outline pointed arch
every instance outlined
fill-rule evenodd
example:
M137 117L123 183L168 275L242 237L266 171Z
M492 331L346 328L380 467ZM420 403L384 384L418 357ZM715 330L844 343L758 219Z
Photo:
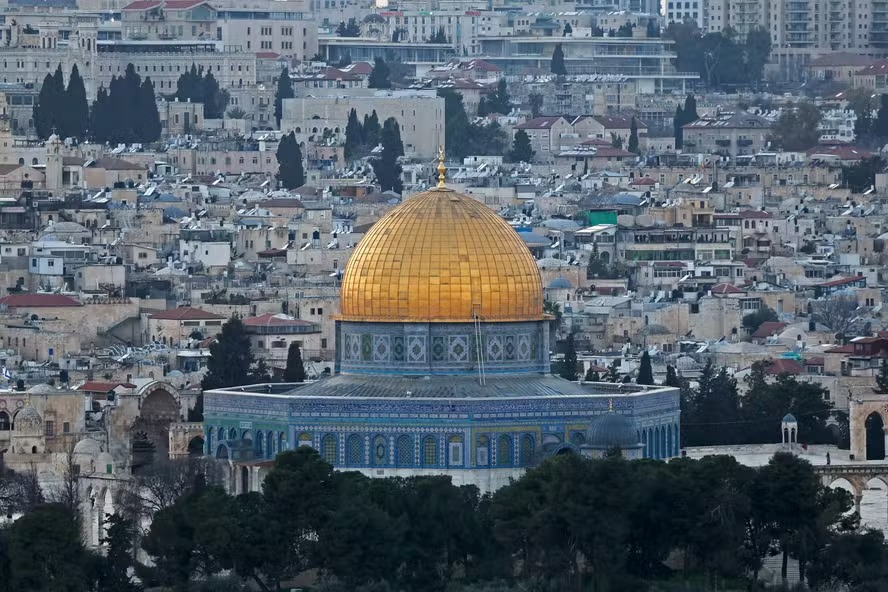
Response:
M331 434L327 434L322 438L321 445L321 453L324 460L331 465L335 465L337 460L337 441L335 435Z
M519 462L520 466L530 466L533 461L535 447L534 444L534 437L530 434L525 434L521 436L519 448Z
M496 465L499 467L504 467L512 465L512 440L510 436L502 433L497 440L497 452Z
M397 439L396 450L396 466L401 467L408 467L414 465L414 455L413 438L408 435L402 435Z
M422 442L422 462L423 466L429 467L438 465L438 443L437 438L431 435L427 435Z
M364 449L363 440L361 436L357 434L351 434L348 438L346 445L346 465L352 467L359 466L364 463Z
M374 466L386 466L389 464L388 453L388 443L385 437L381 435L377 435L373 441L373 446L371 450L371 464Z

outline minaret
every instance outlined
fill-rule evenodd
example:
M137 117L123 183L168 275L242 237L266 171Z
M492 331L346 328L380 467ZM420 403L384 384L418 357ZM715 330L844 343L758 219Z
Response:
M47 139L46 145L47 155L45 174L45 188L52 191L61 191L63 188L63 158L61 153L62 143L58 135L54 133Z

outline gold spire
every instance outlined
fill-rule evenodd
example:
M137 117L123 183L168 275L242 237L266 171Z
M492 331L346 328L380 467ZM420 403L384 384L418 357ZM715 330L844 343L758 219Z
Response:
M438 170L438 181L437 188L445 188L446 175L445 156L444 147L440 145L438 156L439 162L437 170Z
M609 399L609 412L614 412L613 403L613 399Z

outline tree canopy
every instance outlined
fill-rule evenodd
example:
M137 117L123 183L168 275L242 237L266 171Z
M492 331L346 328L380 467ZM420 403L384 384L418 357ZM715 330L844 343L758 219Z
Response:
M149 76L143 80L136 72L134 65L129 63L123 76L112 78L108 89L100 88L90 111L90 134L93 140L112 144L127 143L150 143L159 139L162 129L156 103L154 86Z
M66 89L60 64L54 73L47 73L33 108L33 118L37 136L45 140L54 132L61 138L71 138L86 139L89 122L89 106L83 81L76 64L72 68Z
M403 183L401 178L402 168L398 158L404 154L403 144L400 134L400 128L396 119L392 117L386 120L380 133L381 153L374 158L372 162L375 175L382 191L390 190L400 194L403 190Z
M821 135L818 128L822 115L820 109L812 103L806 102L801 102L795 105L790 104L783 110L772 128L771 140L776 146L787 151L804 151L816 145L819 141Z
M198 68L194 62L190 69L178 77L176 92L173 97L181 102L189 101L195 103L201 103L204 107L204 117L210 119L222 119L229 101L229 95L227 91L221 89L212 72L208 69L204 75L203 67Z
M277 86L274 105L274 113L277 126L280 127L283 111L283 100L293 98L295 95L289 73L289 69L285 66L279 75L277 81Z
M528 163L532 162L535 152L532 148L531 142L527 133L523 130L519 129L514 136L511 150L508 155L508 159L512 162L523 162Z
M554 74L561 76L563 76L567 74L562 44L558 42L555 46L551 60L550 67L550 71Z
M207 361L207 372L202 381L201 387L206 390L259 383L269 381L267 370L262 360L257 361L252 352L250 339L242 320L236 316L232 316L222 327L221 333L210 347L210 356Z
M389 79L389 68L384 59L376 56L372 70L368 79L368 87L375 89L387 89L391 88L391 83Z
M294 131L281 137L276 154L276 158L279 166L278 179L282 187L286 189L294 189L305 185L305 176L302 152Z
M508 138L500 125L495 122L483 122L475 123L469 120L464 106L462 94L452 89L438 89L438 96L445 99L445 143L448 157L460 159L468 155L503 155L507 150Z
M718 32L702 33L693 22L672 22L666 30L665 36L675 41L676 66L679 71L698 73L705 84L710 87L733 86L749 86L756 87L762 78L764 67L771 53L771 44L769 32L762 28L752 28L743 39L730 28Z

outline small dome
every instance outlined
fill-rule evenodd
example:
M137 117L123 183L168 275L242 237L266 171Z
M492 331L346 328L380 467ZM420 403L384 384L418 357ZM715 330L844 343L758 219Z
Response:
M28 431L35 430L42 425L42 418L38 411L28 402L14 417L15 431Z
M614 412L610 412L598 416L591 421L587 433L586 445L597 449L609 449L613 448L628 449L638 447L640 440L635 425L629 417Z
M787 423L797 423L797 419L790 413L788 413L783 417L782 422Z
M549 289L571 289L574 287L569 280L563 276L559 276L550 282L547 287Z
M33 386L29 388L26 392L30 394L44 395L47 394L53 394L58 390L50 384L46 383L42 383Z

